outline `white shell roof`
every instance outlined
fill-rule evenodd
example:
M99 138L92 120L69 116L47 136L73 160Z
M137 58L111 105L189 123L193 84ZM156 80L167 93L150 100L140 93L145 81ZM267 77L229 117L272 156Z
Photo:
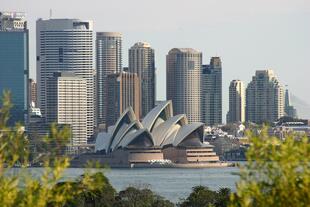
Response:
M203 123L193 123L186 125L181 128L178 132L174 140L173 145L173 146L177 146L189 135L193 132L200 129L202 132L203 134ZM201 140L199 141L203 142L203 136L201 136Z
M116 123L113 129L113 130L110 141L108 148L109 150L111 146L113 142L113 141L123 124L123 122L124 122L129 125L131 122L136 121L136 117L132 108L133 107L128 107L122 114ZM126 120L127 117L129 120L129 122L127 123L125 122Z
M161 113L163 111L167 109L168 111L167 118L169 118L171 117L173 113L172 108L172 103L169 99L169 101L164 102L158 105L149 112L144 118L142 122L142 125L147 129L150 131L151 131L154 124Z
M122 147L122 148L126 147L133 141L141 135L141 134L146 133L146 134L149 138L152 143L153 143L153 140L151 134L147 131L149 130L143 129L139 129L139 130L131 134L129 134L123 138L119 145L118 146L118 147Z
M167 145L177 146L180 144L192 133L199 130L198 138L202 144L203 140L203 123L194 123L188 124L186 115L182 114L173 116L172 105L172 101L166 101L157 106L146 115L141 124L137 119L131 107L127 108L122 114L114 127L110 129L108 133L99 133L96 140L95 150L98 151L105 149L107 153L115 150L119 148L125 148L137 139L142 138L147 140L142 140L145 144L159 147L163 147ZM137 140L140 146L141 145L140 140Z
M160 146L162 144L169 134L171 130L171 129L177 122L181 121L184 123L181 125L187 124L187 120L185 115L184 114L180 114L173 117L172 117L165 122L160 125L154 129L152 133L154 141L154 145L156 146Z
M118 145L124 137L128 132L134 130L141 129L142 127L141 123L138 121L134 121L134 122L128 125L122 125L124 126L120 128L121 130L116 135L116 136L113 140L111 144L110 148L112 151L118 147Z

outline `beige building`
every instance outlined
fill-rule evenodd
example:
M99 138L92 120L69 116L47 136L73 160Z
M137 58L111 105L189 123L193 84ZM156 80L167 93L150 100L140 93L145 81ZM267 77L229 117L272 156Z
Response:
M227 123L244 122L245 120L245 108L246 100L244 83L242 81L238 80L232 80L229 87L229 111L227 115Z
M246 120L256 123L271 122L275 121L284 115L284 88L279 81L272 70L258 70L252 78L252 80L248 85L246 91Z
M97 120L99 128L105 128L107 120L107 104L108 90L107 79L109 74L117 73L121 72L122 68L122 34L118 32L96 32L96 66L97 72L96 76L97 82Z
M129 50L129 63L128 72L135 73L137 74L140 80L141 88L141 116L144 116L155 106L156 92L155 65L155 54L154 49L152 49L149 43L143 42L136 42Z
M47 105L46 116L48 123L56 122L58 124L66 125L70 125L72 133L72 139L70 144L73 146L79 146L87 144L87 81L82 78L76 76L71 72L54 73L54 77L49 79L47 83Z
M107 80L108 89L107 104L107 126L114 125L117 120L124 110L130 106L132 107L135 113L136 117L140 117L141 113L141 106L140 101L141 97L140 90L140 81L138 77L135 73L122 72L120 73L109 74Z
M201 81L202 53L194 49L188 48L175 48L171 49L166 57L166 90L167 100L172 100L173 105L175 114L186 114L190 123L195 122L201 122Z

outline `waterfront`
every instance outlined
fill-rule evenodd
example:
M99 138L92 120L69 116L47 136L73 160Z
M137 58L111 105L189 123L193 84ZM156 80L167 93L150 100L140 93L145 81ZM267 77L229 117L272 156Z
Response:
M192 187L199 185L203 185L208 187L213 190L217 190L222 187L226 187L235 190L235 182L238 181L238 176L234 174L239 172L238 168L234 167L230 167L226 168L215 168L193 169L167 168L150 168L116 169L103 170L105 174L109 179L114 188L118 191L122 190L129 186L142 187L147 186L156 193L174 202L178 202L182 198L188 196L191 191ZM82 174L85 169L79 168L69 168L65 174L65 178L73 179Z

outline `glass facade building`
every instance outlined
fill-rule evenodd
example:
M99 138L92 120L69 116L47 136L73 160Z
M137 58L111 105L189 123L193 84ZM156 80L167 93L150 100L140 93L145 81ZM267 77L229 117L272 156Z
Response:
M11 94L11 99L13 104L13 108L11 110L11 117L8 123L11 125L16 122L24 123L24 118L26 114L28 106L28 100L27 96L28 86L27 88L28 80L29 69L28 56L28 30L23 30L21 31L0 31L0 87L1 95L4 90L10 90Z

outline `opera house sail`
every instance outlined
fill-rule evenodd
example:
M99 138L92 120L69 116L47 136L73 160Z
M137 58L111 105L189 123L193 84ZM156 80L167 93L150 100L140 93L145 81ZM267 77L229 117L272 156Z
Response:
M95 150L95 154L85 154L75 158L72 162L73 165L80 165L90 160L97 161L102 164L106 164L112 167L166 167L216 167L227 166L227 163L220 162L219 158L213 150L213 146L204 142L204 124L198 122L189 124L186 115L182 114L177 115L173 115L172 101L167 101L158 105L154 108L145 116L141 122L139 121L131 107L127 108L119 118L114 126L109 127L107 132L103 132L99 133L96 139Z

